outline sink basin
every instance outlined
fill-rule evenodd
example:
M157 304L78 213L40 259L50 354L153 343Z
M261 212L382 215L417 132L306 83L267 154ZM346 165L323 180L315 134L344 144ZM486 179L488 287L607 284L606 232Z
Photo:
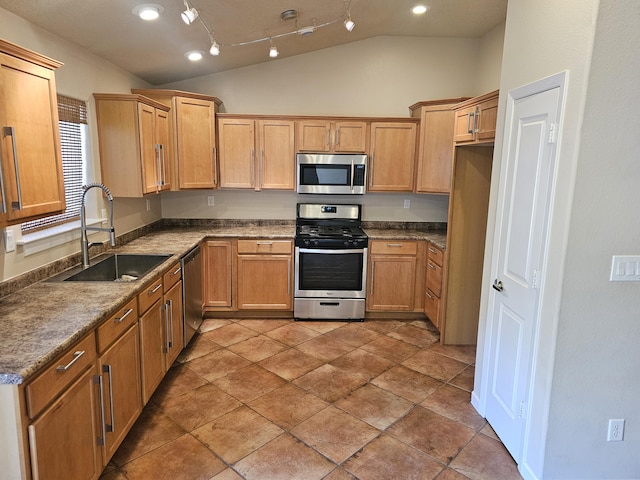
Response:
M100 256L93 260L94 264L84 269L78 268L71 270L78 272L68 276L69 271L60 276L62 281L92 282L134 281L143 276L148 272L166 260L171 255L131 254L109 254Z

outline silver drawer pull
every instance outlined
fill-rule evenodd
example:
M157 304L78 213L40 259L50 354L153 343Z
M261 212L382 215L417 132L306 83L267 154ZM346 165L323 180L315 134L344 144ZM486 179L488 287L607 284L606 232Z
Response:
M162 283L159 284L151 290L148 290L148 295L152 295L156 293L161 287L162 289Z
M434 264L433 264L429 262L428 263L428 267L434 269L435 271L436 267Z
M68 370L75 362L85 354L85 351L77 351L72 355L74 355L73 359L66 365L61 365L56 368L56 370L60 372L64 372Z
M434 253L439 253L433 248L431 247L429 247L428 251L429 249L429 252L436 254Z
M403 244L397 243L386 243L387 247L403 247Z
M178 268L170 274L173 276L174 276L180 273L181 271L181 267L178 267Z
M133 311L134 310L130 308L120 317L113 318L115 323L120 323L125 320L126 317L130 315Z
M257 245L273 245L273 242L269 241L259 241L258 240Z

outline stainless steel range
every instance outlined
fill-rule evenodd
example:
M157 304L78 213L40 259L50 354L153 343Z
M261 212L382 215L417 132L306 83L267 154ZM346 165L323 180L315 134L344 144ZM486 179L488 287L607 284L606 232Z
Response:
M295 247L295 268L294 317L299 320L364 320L365 310L366 274L368 238L361 226L361 205L325 204L305 204L297 204Z

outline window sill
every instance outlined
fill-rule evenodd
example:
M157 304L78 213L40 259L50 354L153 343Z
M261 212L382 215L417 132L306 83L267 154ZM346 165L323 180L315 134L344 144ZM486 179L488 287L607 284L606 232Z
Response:
M22 238L16 241L17 246L22 247L24 257L32 255L60 245L74 241L79 241L81 236L80 231L80 221L78 220L46 229L22 235ZM106 219L87 219L87 225L91 226L100 224L106 221ZM101 232L88 232L89 235Z

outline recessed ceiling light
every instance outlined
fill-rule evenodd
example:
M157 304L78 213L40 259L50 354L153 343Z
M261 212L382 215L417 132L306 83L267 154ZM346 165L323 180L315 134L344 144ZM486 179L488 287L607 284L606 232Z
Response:
M413 13L418 15L423 14L428 10L428 7L423 5L417 5L413 7L412 10Z
M190 61L195 62L200 61L203 57L203 52L198 50L196 51L190 51L186 53L185 54L185 55Z
M137 6L132 10L133 14L138 15L141 19L149 21L157 19L165 8L160 5L154 4L142 4Z

